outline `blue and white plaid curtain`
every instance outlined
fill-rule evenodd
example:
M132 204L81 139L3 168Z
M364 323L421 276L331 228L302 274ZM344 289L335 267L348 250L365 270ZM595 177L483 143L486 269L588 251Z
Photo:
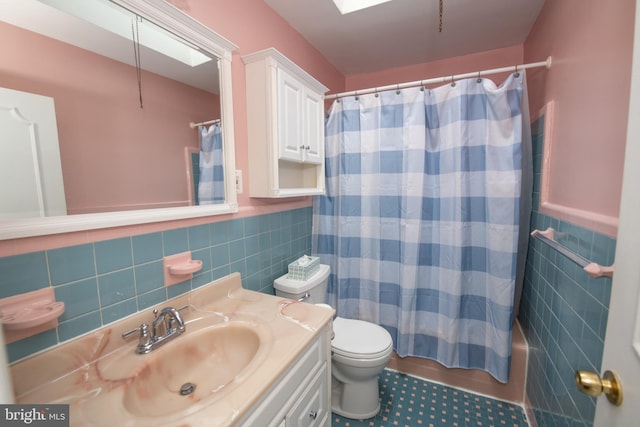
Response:
M199 167L198 196L198 204L202 205L224 203L225 195L222 137L220 124L214 124L207 128L204 126L199 126L200 144Z
M362 319L382 325L391 333L398 356L416 356L434 359L448 367L479 368L487 371L502 383L508 381L511 350L511 334L519 227L523 117L521 106L524 72L517 77L513 74L498 88L491 80L465 80L431 90L416 88L343 98L332 105L326 125L326 196L314 197L312 250L331 268L328 300L342 317Z

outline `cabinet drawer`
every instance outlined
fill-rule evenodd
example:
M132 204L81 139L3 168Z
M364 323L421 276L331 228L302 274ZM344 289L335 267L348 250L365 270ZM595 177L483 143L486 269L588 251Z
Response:
M329 406L327 390L327 366L325 363L321 370L315 376L311 383L286 417L286 427L317 427L325 425L329 414Z

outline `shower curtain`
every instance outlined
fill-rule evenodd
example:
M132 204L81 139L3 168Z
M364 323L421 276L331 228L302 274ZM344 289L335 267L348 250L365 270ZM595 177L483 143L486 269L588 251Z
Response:
M225 195L222 138L220 124L213 124L208 128L204 126L199 126L200 144L199 167L198 194L198 204L202 205L211 204L224 203Z
M391 332L398 356L418 356L436 360L448 367L476 368L486 370L499 381L507 382L509 374L515 285L518 266L524 266L524 258L518 262L518 247L528 236L528 220L530 208L530 188L521 194L523 181L523 157L530 163L530 142L524 73L515 73L498 87L489 79L468 79L434 89L414 88L346 98L333 102L326 124L326 195L314 197L312 251L331 267L328 300L342 317L361 319L379 324ZM531 174L531 166L524 166L525 175Z

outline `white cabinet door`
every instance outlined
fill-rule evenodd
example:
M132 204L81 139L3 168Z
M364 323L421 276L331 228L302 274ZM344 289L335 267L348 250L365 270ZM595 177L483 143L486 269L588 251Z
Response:
M304 93L303 107L304 109L304 120L303 124L304 132L304 161L308 163L321 164L323 161L324 128L323 130L323 95L307 89Z
M304 393L295 404L289 413L286 418L286 427L318 427L326 425L330 410L329 411L330 404L327 399L327 395L326 391L328 387L327 380L327 365L326 364L316 375L313 381L307 388Z
M281 68L277 72L278 76L277 80L278 106L278 132L279 158L283 160L317 164L321 164L323 160L323 145L324 141L323 122L323 95L306 88L304 84Z
M288 160L299 162L303 161L304 148L302 128L303 122L302 102L303 96L303 87L299 81L282 69L280 67L277 71L278 113L277 124L278 122L278 131L279 159Z

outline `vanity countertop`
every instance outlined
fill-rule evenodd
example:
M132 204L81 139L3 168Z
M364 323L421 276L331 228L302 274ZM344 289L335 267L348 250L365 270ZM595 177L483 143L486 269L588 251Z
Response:
M70 404L70 426L156 426L160 425L191 426L233 426L260 399L332 319L334 313L332 309L294 301L243 289L239 273L235 273L156 306L159 310L163 307L187 308L181 311L186 324L186 333L146 355L136 355L137 337L124 341L121 334L153 319L151 308L40 353L14 363L10 367L16 403L51 404L59 403ZM171 384L174 375L180 383L185 378L196 384L195 392L186 396L179 396L179 385ZM246 347L252 351L250 358L243 361L239 355ZM188 370L196 365L201 371ZM206 335L215 330L218 335ZM210 336L216 336L215 340L206 340Z

